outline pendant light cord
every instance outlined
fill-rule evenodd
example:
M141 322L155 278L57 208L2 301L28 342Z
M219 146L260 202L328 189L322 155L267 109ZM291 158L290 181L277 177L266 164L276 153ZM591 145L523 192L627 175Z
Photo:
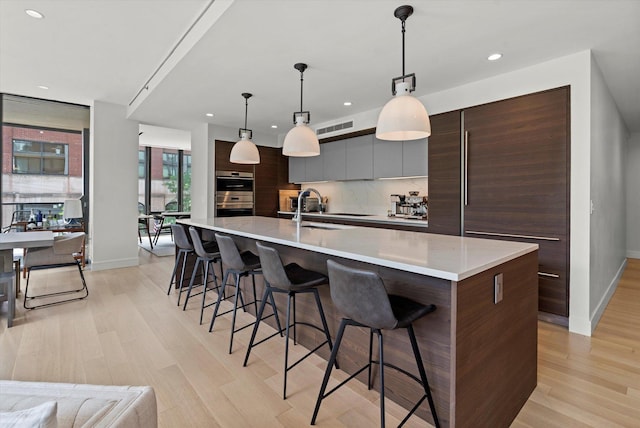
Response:
M303 109L303 71L300 72L301 76L300 79L301 83L300 100L300 110L302 113Z
M403 18L402 23L402 75L404 78L405 74L405 21Z
M248 107L248 98L245 98L245 119L244 128L246 131L247 127L247 123Z

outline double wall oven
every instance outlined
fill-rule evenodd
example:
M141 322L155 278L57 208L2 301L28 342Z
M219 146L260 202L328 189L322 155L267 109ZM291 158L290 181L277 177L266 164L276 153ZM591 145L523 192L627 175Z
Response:
M250 216L254 214L254 175L250 172L220 171L216 171L216 217L246 216Z

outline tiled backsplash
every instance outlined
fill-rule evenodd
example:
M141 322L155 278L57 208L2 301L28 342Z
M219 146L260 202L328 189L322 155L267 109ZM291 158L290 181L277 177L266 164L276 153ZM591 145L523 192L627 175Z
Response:
M390 194L403 194L408 195L409 191L419 191L420 196L427 196L428 186L428 178L412 178L388 180L348 181L321 183L310 183L301 185L303 189L310 187L317 189L322 195L328 197L328 212L343 212L379 215L386 215L390 207Z

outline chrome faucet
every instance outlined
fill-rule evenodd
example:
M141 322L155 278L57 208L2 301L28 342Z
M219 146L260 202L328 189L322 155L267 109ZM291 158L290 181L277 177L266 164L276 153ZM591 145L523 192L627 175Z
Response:
M298 200L296 212L292 220L300 224L302 219L301 217L302 199L304 197L309 196L310 192L314 192L318 197L319 203L323 202L322 201L322 197L318 191L316 189L312 188L308 188L302 191L301 191L298 197Z

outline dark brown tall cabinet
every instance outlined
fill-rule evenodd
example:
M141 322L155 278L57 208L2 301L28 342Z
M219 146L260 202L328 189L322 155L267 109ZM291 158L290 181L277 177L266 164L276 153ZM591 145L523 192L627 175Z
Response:
M432 133L428 140L428 159L429 171L428 182L429 190L428 194L429 200L429 233L435 233L453 235L461 235L461 146L460 142L461 128L461 111L455 111L436 115L430 117Z
M435 233L460 234L471 237L524 241L539 244L539 311L568 318L569 294L569 204L570 140L569 87L564 87L474 107L433 117L432 126L433 133L429 140L429 229ZM456 216L453 203L456 191L459 193L457 217L461 222L456 233L454 221L443 216ZM455 117L459 118L461 126L455 139ZM437 206L438 200L444 200L446 209L441 212ZM459 180L451 185L452 175L456 174L456 161Z
M277 212L279 207L278 190L291 189L299 189L299 186L288 183L288 158L282 155L280 148L258 146L260 157L260 163L256 165L234 164L229 161L230 152L235 143L216 140L215 153L216 170L225 171L254 172L254 180L255 215L262 216L277 217Z

